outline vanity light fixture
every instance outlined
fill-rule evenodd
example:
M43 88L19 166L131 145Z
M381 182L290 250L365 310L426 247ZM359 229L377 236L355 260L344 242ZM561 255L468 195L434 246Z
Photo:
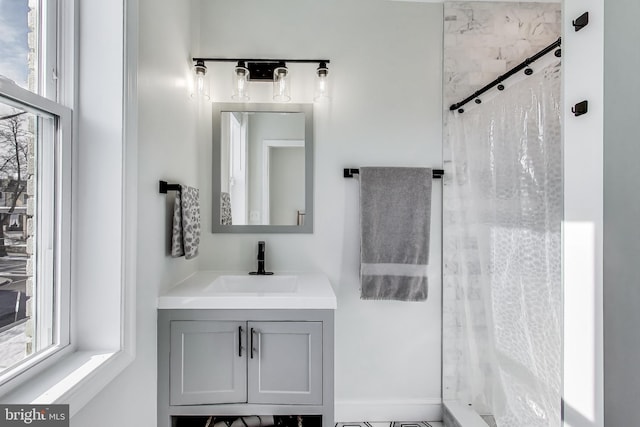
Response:
M197 60L194 66L194 83L193 92L191 95L192 98L197 98L206 100L210 100L210 90L209 81L206 76L207 70L203 60Z
M329 98L328 91L328 70L327 66L325 62L320 62L320 63L316 71L316 80L314 97L314 101L318 102Z
M273 100L279 102L287 102L291 100L290 71L287 67L287 63L313 63L318 64L316 71L316 87L314 93L314 100L319 101L328 97L328 87L327 82L328 70L327 65L330 61L326 59L258 59L236 58L193 58L196 81L195 88L202 88L202 92L206 92L206 99L209 99L209 91L208 82L204 77L206 73L205 62L237 62L233 72L232 99L245 102L250 99L249 94L250 82L271 82L273 86Z
M249 81L250 71L246 66L244 61L238 61L237 65L234 69L234 83L233 90L232 99L236 100L247 101L250 99L249 92Z
M291 100L290 91L290 87L289 72L284 61L274 69L273 78L273 99L278 102L287 102Z

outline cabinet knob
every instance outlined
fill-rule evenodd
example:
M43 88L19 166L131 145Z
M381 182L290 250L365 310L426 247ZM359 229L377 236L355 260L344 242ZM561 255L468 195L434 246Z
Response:
M242 326L239 326L238 329L238 356L241 357L242 357L242 338L243 330Z

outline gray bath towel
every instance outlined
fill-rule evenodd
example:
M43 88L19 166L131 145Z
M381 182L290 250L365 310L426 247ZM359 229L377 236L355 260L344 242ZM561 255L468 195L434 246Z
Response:
M361 299L419 301L426 300L428 293L427 271L431 205L432 177L432 170L427 168L417 168L365 167L360 169L361 274Z
M172 257L179 257L184 255L187 260L198 256L198 251L200 236L200 220L199 197L199 190L195 188L182 185L180 191L176 191L174 208L171 253Z

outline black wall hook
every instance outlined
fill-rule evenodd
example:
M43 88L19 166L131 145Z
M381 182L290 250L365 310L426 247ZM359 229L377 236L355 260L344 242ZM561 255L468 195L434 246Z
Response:
M573 25L576 32L581 30L583 28L589 24L589 12L586 12L576 19L576 20L572 21L572 25Z
M577 117L586 114L588 111L588 101L586 100L576 104L571 110L573 114Z

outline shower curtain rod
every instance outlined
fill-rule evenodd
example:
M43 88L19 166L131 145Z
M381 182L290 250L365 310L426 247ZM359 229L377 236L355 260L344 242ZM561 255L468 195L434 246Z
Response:
M501 84L503 81L525 68L525 74L529 75L534 72L528 66L555 49L561 46L561 38L558 38L555 42L546 47L531 57L526 59L521 63L474 93L470 96L459 102L450 106L450 110L453 111L458 110L459 113L464 113L464 109L460 108L474 99L479 105L482 101L477 97L498 85L498 90L504 90L504 85ZM561 50L558 48L555 52L555 57L561 57Z

